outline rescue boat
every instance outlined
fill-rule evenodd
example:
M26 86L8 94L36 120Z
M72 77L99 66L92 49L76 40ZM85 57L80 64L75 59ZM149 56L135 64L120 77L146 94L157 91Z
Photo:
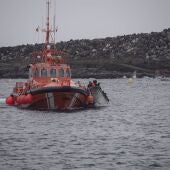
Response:
M45 43L44 47L41 51L37 51L33 52L32 62L29 66L29 77L27 81L23 82L16 82L16 84L12 91L11 95L6 98L6 104L19 107L19 108L34 109L39 110L43 109L48 110L70 110L90 107L101 106L108 104L109 100L106 94L101 88L99 83L95 80L91 82L86 86L81 83L80 81L76 82L71 78L71 72L70 65L66 61L66 54L62 51L57 50L50 42L51 34L55 32L55 30L50 29L49 12L49 7L50 3L49 0L47 2L47 20L46 29L42 29L46 34Z

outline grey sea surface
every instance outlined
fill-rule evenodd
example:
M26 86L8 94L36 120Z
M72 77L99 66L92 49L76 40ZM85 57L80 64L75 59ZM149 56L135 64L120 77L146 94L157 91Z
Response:
M27 110L23 110L13 107L8 107L1 104L0 107L0 170L65 170L145 170L170 170L170 81L162 81L158 79L146 78L141 79L135 79L132 83L128 83L128 79L104 79L100 80L101 86L108 95L110 102L108 107L93 109L80 110L75 112L34 111ZM0 79L0 99L9 95L16 81L20 81L15 79ZM89 79L80 80L87 83Z

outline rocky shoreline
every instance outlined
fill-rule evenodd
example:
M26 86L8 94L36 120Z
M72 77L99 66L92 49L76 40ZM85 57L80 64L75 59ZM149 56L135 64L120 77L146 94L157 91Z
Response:
M103 38L104 39L96 39L90 40L86 39L78 40L72 40L65 42L60 42L56 44L57 48L66 52L69 56L67 59L71 66L72 70L72 78L119 78L124 76L131 77L135 70L137 74L137 77L141 77L146 76L153 77L156 75L161 75L165 76L170 77L170 27L160 32L145 33ZM28 78L28 72L27 65L31 62L32 54L35 49L38 50L44 45L42 44L37 44L33 45L24 45L12 47L0 47L0 78Z

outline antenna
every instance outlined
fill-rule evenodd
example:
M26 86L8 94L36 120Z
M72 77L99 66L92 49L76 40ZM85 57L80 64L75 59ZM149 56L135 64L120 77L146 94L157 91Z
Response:
M47 22L46 27L47 25L46 34L46 44L49 44L49 35L50 31L49 26L49 11L50 5L50 1L48 0L47 3Z
M54 49L55 47L55 30L56 32L55 25L55 18L56 20L55 12L56 8L55 7L56 7L56 3L55 3L54 10L53 25L52 27L50 24L50 6L51 2L50 0L46 0L47 10L46 24L46 28L41 30L43 31L41 32L45 32L46 34L45 43L46 45L50 44L50 39L51 41L54 45Z
M55 47L55 42L56 44L55 40L56 36L55 38L56 33L55 35L56 31L56 23L55 25L56 16L55 11L56 13L56 1L54 0L54 13L53 24L54 38L54 49Z

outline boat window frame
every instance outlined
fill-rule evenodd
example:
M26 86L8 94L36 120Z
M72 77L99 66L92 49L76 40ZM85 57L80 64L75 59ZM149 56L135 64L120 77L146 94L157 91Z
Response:
M65 77L70 78L71 77L71 73L69 68L66 68L65 71Z
M42 68L40 72L41 72L41 76L42 78L47 78L48 77L48 70L44 68ZM44 73L42 71L45 71ZM44 74L45 73L45 74Z
M38 78L40 73L38 68L35 68L33 71L33 76L34 78Z
M31 68L29 68L29 78L32 78L34 74L34 70Z
M63 68L59 68L58 71L58 77L60 78L65 77L65 70ZM62 71L62 75L61 72L60 71Z
M49 71L50 77L52 78L56 78L57 76L57 70L55 68L51 68ZM53 70L54 71L55 69L55 72L54 77L51 72Z

